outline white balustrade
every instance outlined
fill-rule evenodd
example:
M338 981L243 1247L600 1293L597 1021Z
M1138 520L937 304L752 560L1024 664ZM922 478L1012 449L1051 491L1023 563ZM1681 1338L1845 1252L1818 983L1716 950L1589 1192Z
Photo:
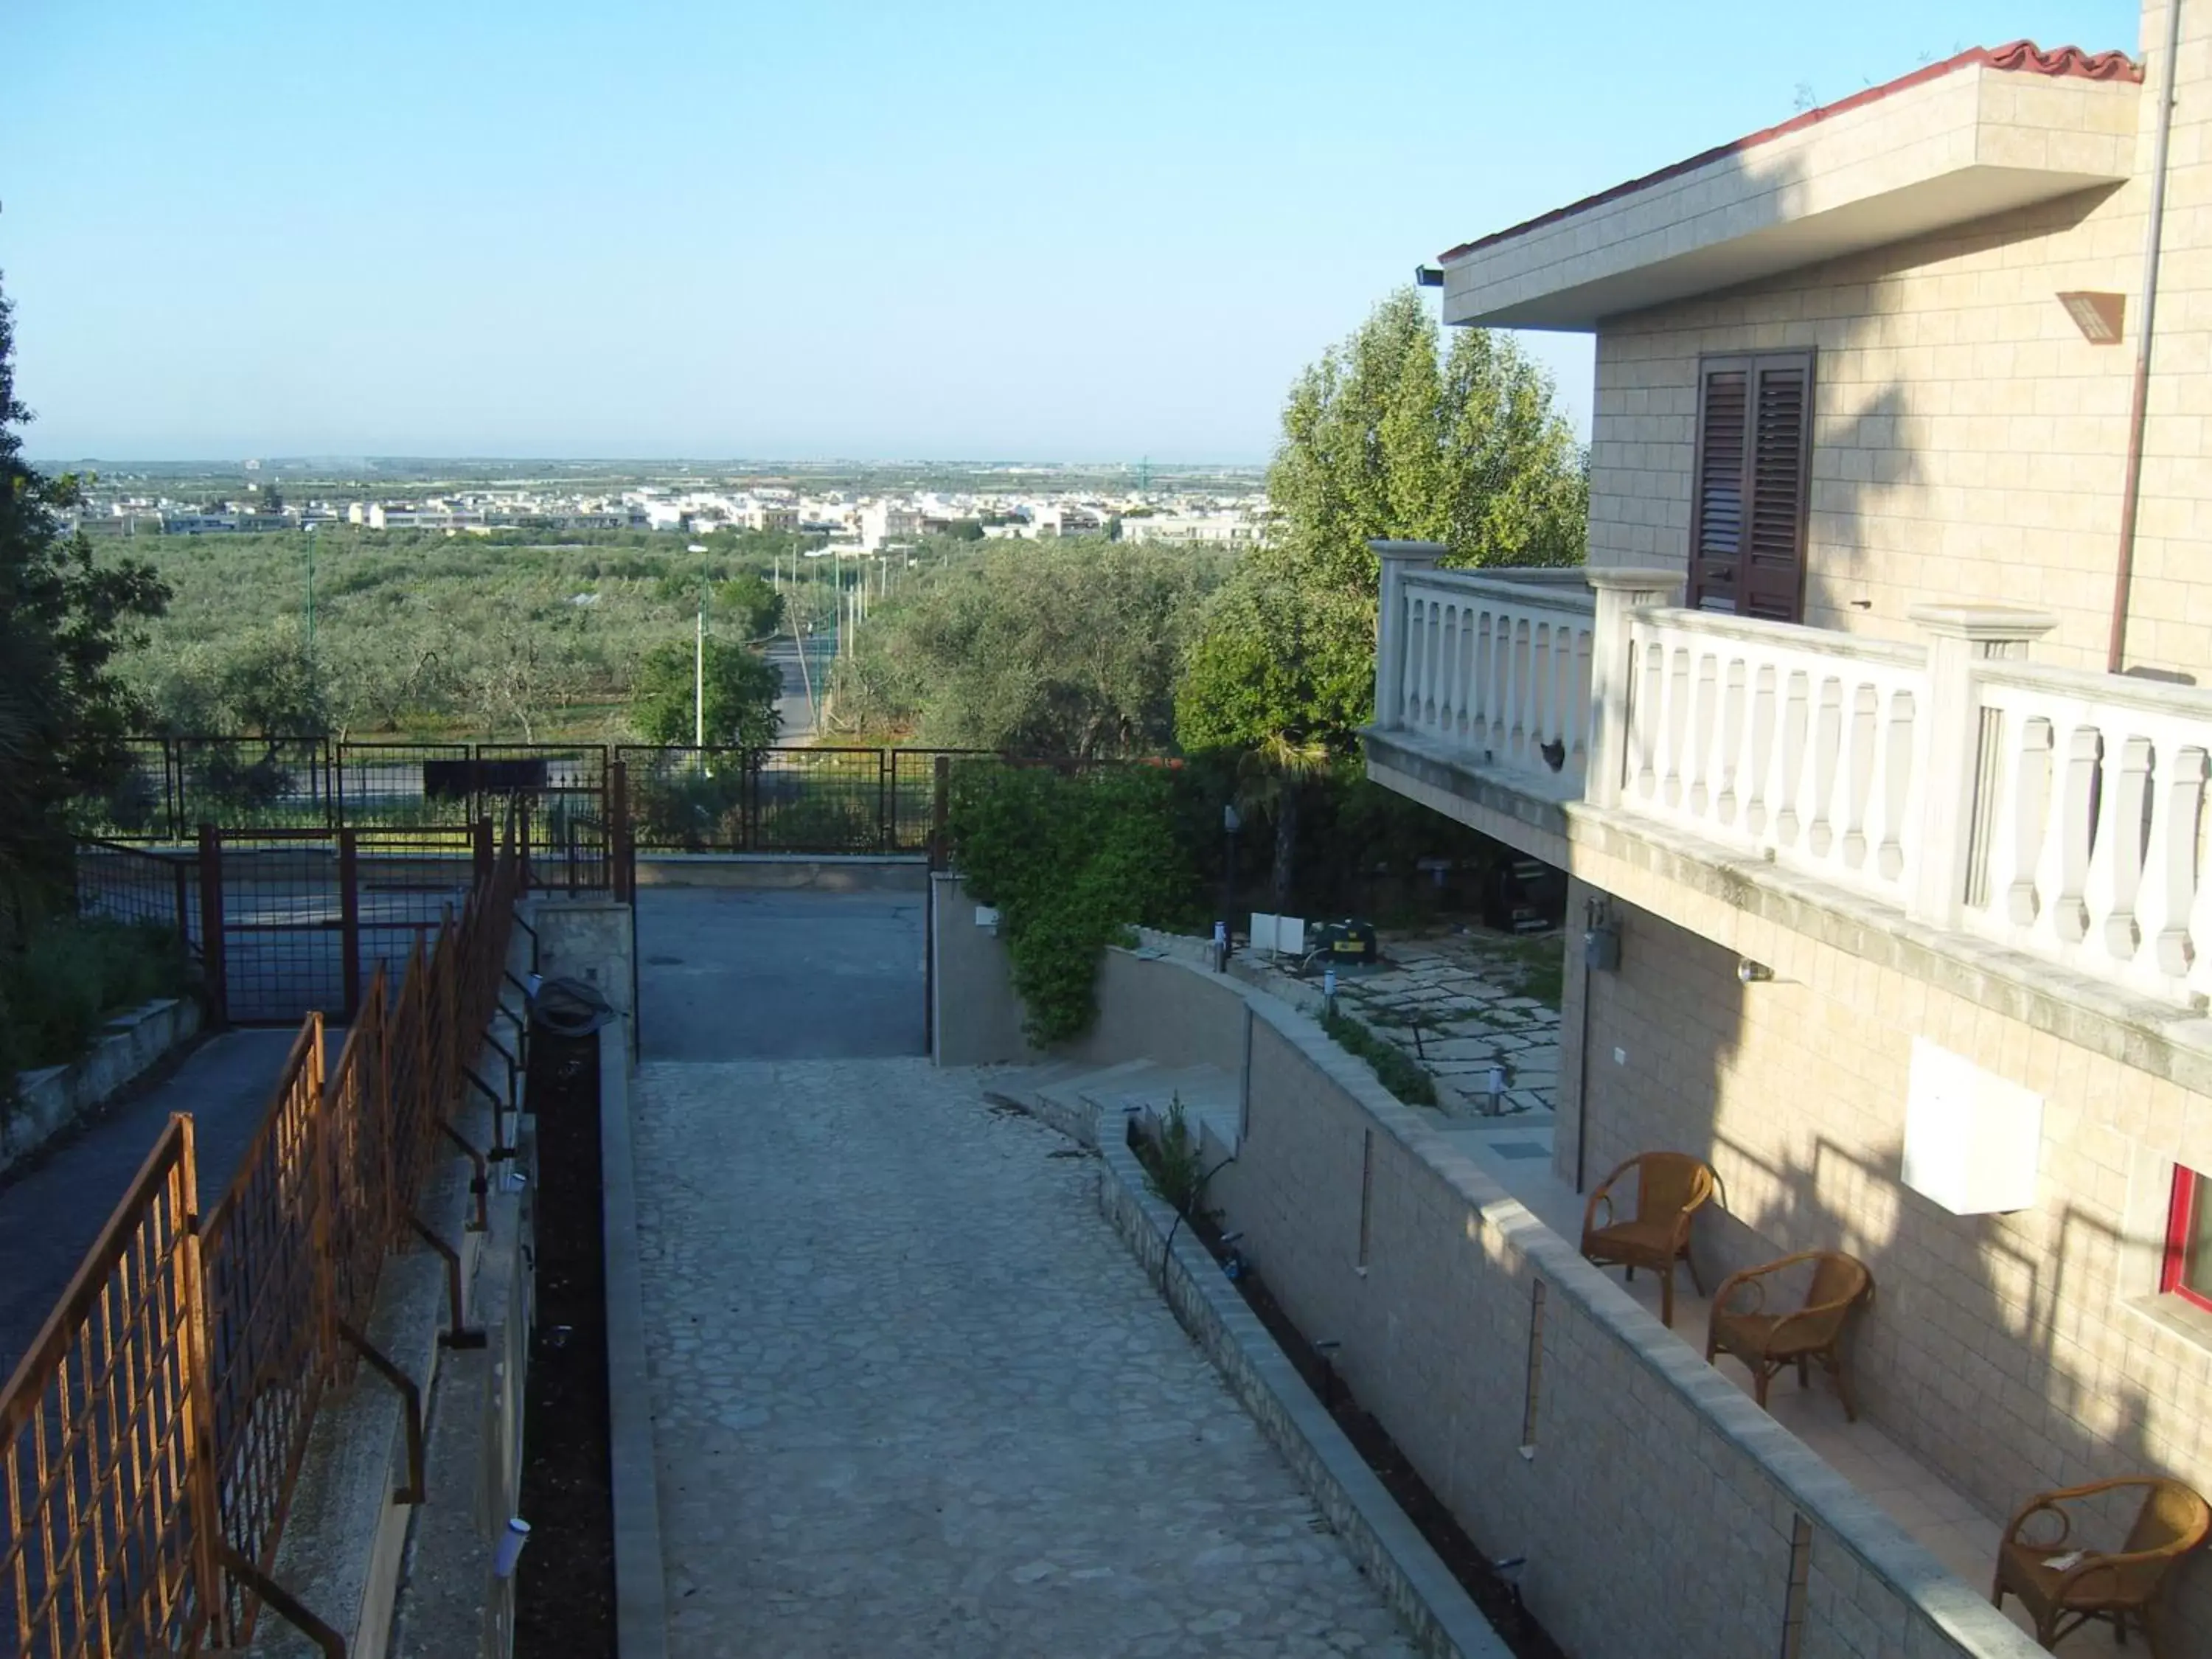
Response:
M1916 724L1927 712L1925 647L1686 610L1642 610L1630 617L1632 658L1621 807L1873 896L1903 903L1914 879L1921 787L1914 763Z
M1502 768L1556 783L1547 793L1578 794L1586 762L1595 604L1579 571L1532 572L1518 576L1431 570L1407 571L1397 583L1404 623L1397 705L1401 727L1480 766Z
M1892 908L1928 927L1972 934L2178 1006L2212 1002L2212 690L2030 665L2025 653L2053 618L2010 607L1932 606L1912 613L1930 643L1908 643L1651 605L1666 589L1667 572L1460 572L1435 569L1429 544L1378 544L1384 566L1376 725L1536 795L1660 823L1711 844L1716 857L1753 854ZM1598 600L1569 585L1586 579L1603 591Z
M1975 834L1966 873L1964 920L1972 931L2108 981L2177 1001L2212 992L2212 967L2200 946L2212 938L2212 885L2202 880L2208 755L2212 755L2212 695L2120 677L2007 663L1978 665L1972 678L1981 721Z

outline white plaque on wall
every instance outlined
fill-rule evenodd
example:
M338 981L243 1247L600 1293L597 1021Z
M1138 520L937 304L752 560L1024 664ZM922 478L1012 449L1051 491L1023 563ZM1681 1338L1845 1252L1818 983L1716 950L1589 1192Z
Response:
M1902 1172L1904 1183L1957 1215L2005 1212L2031 1208L2035 1201L2044 1098L1923 1037L1915 1037L1911 1049Z

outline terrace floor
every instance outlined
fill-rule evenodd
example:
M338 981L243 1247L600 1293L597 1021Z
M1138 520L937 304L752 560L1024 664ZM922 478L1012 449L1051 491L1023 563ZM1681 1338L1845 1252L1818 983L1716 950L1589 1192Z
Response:
M1868 1421L1848 1422L1832 1385L1814 1367L1811 1387L1802 1389L1786 1371L1770 1388L1769 1413L1964 1582L1984 1590L1990 1581L2002 1525ZM1579 1239L1585 1200L1552 1170L1552 1127L1508 1119L1494 1121L1443 1121L1436 1128L1562 1238ZM1673 1334L1702 1356L1711 1305L1683 1273L1677 1273ZM1662 1287L1656 1276L1641 1273L1632 1282L1611 1268L1607 1275L1657 1316ZM2057 1645L2060 1654L2110 1650L2111 1632L2099 1626L2078 1632ZM1717 1366L1748 1395L1753 1390L1749 1372L1731 1357L1723 1354ZM2031 1628L2016 1598L2008 1597L2004 1610L2023 1630Z

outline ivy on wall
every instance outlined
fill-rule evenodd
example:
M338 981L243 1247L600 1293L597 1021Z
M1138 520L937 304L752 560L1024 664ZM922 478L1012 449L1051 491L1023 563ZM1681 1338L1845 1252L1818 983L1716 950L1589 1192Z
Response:
M975 899L999 910L1013 988L1024 1004L1025 1031L1042 1048L1081 1035L1097 1017L1095 984L1101 953L1109 945L1132 943L1136 925L1168 926L1189 921L1199 881L1175 830L1174 779L1165 769L1137 763L1073 772L986 764L954 769L948 826L955 860Z

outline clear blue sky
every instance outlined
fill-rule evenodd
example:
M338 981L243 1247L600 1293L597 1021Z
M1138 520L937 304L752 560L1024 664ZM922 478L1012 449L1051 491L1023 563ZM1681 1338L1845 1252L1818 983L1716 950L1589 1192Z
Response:
M1415 265L1455 243L1789 116L1801 83L1826 102L1962 46L2017 39L2135 50L2140 25L2131 0L1717 0L1376 5L1346 0L1034 0L1030 3L441 0L343 5L15 0L0 33L0 272L18 307L20 392L41 416L27 441L33 455L132 459L343 454L1262 459L1290 379ZM1533 336L1581 425L1588 421L1588 339Z

